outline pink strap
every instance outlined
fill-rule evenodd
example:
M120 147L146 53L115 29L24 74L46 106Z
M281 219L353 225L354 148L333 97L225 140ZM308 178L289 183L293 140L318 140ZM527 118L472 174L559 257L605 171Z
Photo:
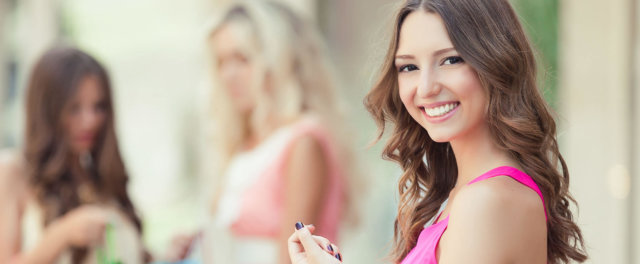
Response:
M493 169L483 174L469 182L467 185L470 185L476 182L491 178L498 176L508 176L533 190L538 194L542 201L545 214L545 219L548 221L547 211L543 196L539 188L535 182L530 176L523 172L515 168L508 166L502 166Z

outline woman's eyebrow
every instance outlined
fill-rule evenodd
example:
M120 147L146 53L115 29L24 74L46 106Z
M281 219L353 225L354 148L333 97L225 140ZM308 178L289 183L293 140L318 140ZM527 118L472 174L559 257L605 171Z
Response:
M455 50L455 48L453 47L449 47L447 48L441 49L434 52L432 56L435 57L436 57L444 53L445 53Z
M444 53L446 53L455 50L455 48L453 47L450 47L446 48L440 49L434 52L433 52L432 56L435 57L436 57ZM400 54L395 56L396 61L398 59L407 59L407 60L411 59L415 59L415 57L414 55L406 54Z
M413 59L416 58L412 55L396 55L395 59Z

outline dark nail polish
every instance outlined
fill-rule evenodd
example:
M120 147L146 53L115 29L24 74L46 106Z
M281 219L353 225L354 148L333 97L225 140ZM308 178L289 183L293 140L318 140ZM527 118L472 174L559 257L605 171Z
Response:
M295 224L295 228L298 230L304 227L304 224L300 223L302 222L298 222Z
M327 248L330 252L333 252L334 250L332 246L330 245L328 245Z
M339 253L334 256L340 261L342 261L340 253Z

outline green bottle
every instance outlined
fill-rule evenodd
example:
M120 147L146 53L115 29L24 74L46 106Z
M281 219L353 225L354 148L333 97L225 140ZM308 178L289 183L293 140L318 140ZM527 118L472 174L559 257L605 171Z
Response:
M110 223L108 223L105 228L105 236L106 240L105 247L101 247L97 249L97 264L123 264L122 260L117 259L117 252L115 245L114 230L114 226Z

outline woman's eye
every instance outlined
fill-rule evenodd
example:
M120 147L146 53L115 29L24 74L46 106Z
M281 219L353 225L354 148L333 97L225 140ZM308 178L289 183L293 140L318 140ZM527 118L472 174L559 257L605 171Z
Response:
M456 64L464 62L464 61L461 57L457 56L451 56L453 57L448 57L443 61L442 65L449 65Z
M399 72L407 72L411 71L418 70L417 66L416 66L412 64L408 65L401 66L399 69Z
M102 102L95 104L94 107L94 111L98 112L102 112L106 111L106 103Z
M81 109L80 105L76 103L75 103L71 105L70 109L69 109L71 114L75 114L74 115L79 113Z

